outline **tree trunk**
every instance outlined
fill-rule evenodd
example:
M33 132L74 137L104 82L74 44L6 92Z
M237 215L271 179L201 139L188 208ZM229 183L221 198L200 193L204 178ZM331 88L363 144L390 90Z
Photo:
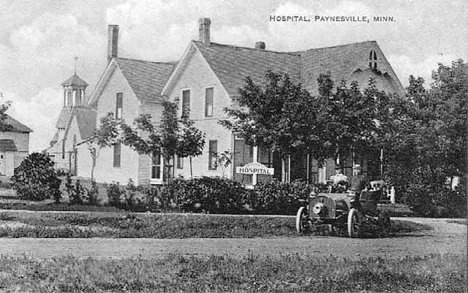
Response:
M96 164L96 158L92 158L92 162L91 177L91 181L95 180L94 179L94 171Z

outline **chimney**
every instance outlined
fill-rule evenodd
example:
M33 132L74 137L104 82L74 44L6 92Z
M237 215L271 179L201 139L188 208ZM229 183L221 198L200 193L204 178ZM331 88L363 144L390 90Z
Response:
M210 45L210 30L211 20L208 18L200 18L199 21L199 41L206 45Z
M266 48L265 42L261 41L259 41L255 43L255 49L265 50Z
M118 56L118 44L119 26L117 25L108 25L108 47L107 58L109 63L113 58L117 58Z

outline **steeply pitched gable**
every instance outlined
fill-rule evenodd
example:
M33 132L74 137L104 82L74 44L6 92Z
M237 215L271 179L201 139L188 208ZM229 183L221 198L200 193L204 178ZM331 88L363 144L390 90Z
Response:
M335 87L343 80L350 81L349 77L355 70L359 69L363 70L367 68L369 60L368 58L369 54L372 50L378 51L379 58L377 61L379 66L377 70L381 73L386 73L390 75L396 84L400 91L404 91L404 89L375 41L362 42L323 48L311 49L306 51L298 52L301 56L301 73L302 71L301 81L304 87L313 94L318 93L318 88L317 79L320 74L324 74L330 72L332 80L335 80ZM368 86L367 84L360 86L362 87Z
M154 62L122 58L113 58L106 68L89 100L89 105L95 107L100 96L104 90L109 80L116 70L120 70L130 86L136 97L143 102L161 102L161 92L174 69L177 63L173 62Z
M79 127L80 135L82 139L86 139L92 136L96 128L96 125L97 111L89 107L76 107L74 110L74 116L76 116L78 127Z

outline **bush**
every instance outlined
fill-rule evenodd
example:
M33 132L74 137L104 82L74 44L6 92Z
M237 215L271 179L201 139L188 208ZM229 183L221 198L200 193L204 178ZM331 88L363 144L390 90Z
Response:
M14 175L11 179L14 188L21 199L40 201L52 197L59 201L61 197L60 186L61 181L58 177L54 167L54 163L45 153L32 153L24 159L22 163L14 171Z
M98 205L99 203L98 195L99 193L99 189L97 185L96 181L92 180L91 183L91 187L90 189L84 188L86 189L87 199L89 205Z
M72 205L82 205L84 202L83 198L85 194L85 190L78 179L75 184L74 186L73 184L70 175L67 175L66 179L65 188L69 196L69 204Z
M447 187L435 188L435 185L421 184L410 184L404 199L405 203L419 216L428 217L467 217L467 206L466 183L462 181L454 190Z
M122 190L118 182L116 183L112 183L107 187L108 203L111 206L115 207L120 208L122 204L121 203L121 199L122 195L126 192L123 190Z
M301 181L296 181L292 183L282 183L276 180L266 183L259 184L252 190L245 189L240 183L224 178L203 177L188 180L180 179L176 179L167 185L163 190L161 196L167 203L178 206L182 211L189 212L198 212L222 214L235 214L244 213L267 214L283 214L294 215L301 204L299 200L308 198L313 186Z
M258 214L279 214L294 215L300 206L301 206L300 199L307 199L312 190L312 186L302 181L295 181L291 183L283 183L277 180L274 180L269 182L256 185L252 193L248 193L245 202L249 206Z
M240 183L228 179L216 177L204 177L187 180L181 179L176 179L169 183L163 190L161 196L166 201L170 198L170 204L175 204L184 211L189 212L222 213L239 213L243 211L243 202L245 190Z

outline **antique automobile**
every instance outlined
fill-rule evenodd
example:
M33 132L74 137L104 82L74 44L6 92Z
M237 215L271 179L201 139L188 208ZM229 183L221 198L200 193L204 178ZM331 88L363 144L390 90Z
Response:
M315 191L311 192L309 199L304 201L304 205L298 209L296 217L296 230L300 233L304 233L318 231L327 231L334 234L347 235L353 238L360 237L366 234L373 233L373 235L385 235L390 227L390 218L387 212L378 210L378 203L383 193L383 188L376 188L372 190L363 191L359 198L353 192L336 192L318 193Z

